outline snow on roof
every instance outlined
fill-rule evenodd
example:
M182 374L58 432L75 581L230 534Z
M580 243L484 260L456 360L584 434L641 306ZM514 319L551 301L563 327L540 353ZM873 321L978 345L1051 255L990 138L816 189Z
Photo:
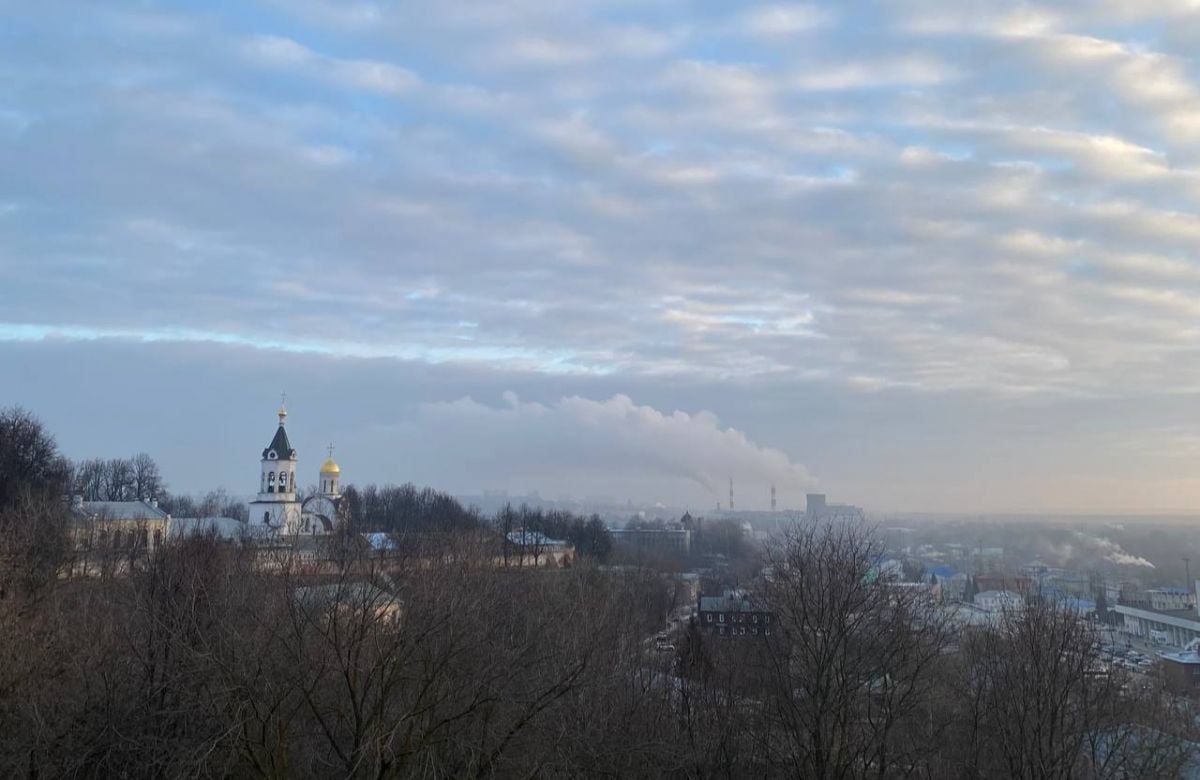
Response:
M176 539L191 536L199 536L209 534L213 534L220 538L228 540L239 540L254 533L248 524L234 518L215 516L194 518L172 518L167 530L168 537ZM257 526L256 528L267 530L265 526Z
M165 511L144 501L91 501L82 503L79 507L79 511L91 518L99 518L117 520L134 520L163 519L168 515Z
M553 539L538 531L529 531L522 529L507 532L507 538L510 543L518 546L537 547L566 546L568 543L562 540Z
M388 551L397 549L397 544L394 538L388 534L383 532L365 532L360 535L366 543L374 550L379 551Z

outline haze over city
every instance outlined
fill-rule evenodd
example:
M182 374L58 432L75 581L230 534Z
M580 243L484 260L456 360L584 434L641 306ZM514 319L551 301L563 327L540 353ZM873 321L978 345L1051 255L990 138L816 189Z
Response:
M803 507L805 492L820 491L874 511L1194 513L1200 508L1197 220L1200 81L1195 55L1200 19L1190 2L1072 2L1008 7L946 0L798 5L555 2L395 4L302 0L193 6L8 3L0 29L0 397L38 415L71 459L153 452L173 491L254 491L258 458L285 390L293 445L314 468L330 441L355 482L416 482L460 495L499 490L712 508L735 480L742 508L767 508L772 483L783 507Z

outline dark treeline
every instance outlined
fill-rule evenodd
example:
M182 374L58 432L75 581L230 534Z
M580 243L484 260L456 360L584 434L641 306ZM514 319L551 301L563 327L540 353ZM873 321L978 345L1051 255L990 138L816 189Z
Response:
M65 470L50 438L27 416L6 412L0 418L0 682L0 777L252 777L277 778L358 777L996 778L1156 778L1182 775L1196 727L1193 706L1102 666L1093 625L1042 602L969 632L955 627L919 587L901 587L871 574L881 550L877 538L861 524L803 525L765 553L770 575L754 581L751 598L770 623L728 622L743 631L723 639L692 623L666 652L653 641L674 601L670 577L634 565L608 570L585 561L571 567L508 566L497 552L505 525L537 526L551 536L577 519L510 509L495 523L411 535L401 554L379 555L336 536L315 556L194 536L90 576L62 577L70 552Z
M160 500L164 497L165 485L157 463L147 453L140 453L130 458L90 459L77 462L73 467L73 492L87 501L131 501L156 499Z
M347 486L343 491L343 503L356 531L393 533L468 530L480 528L485 523L477 511L465 508L454 498L444 493L428 488L419 488L411 484L378 486L370 484L363 487Z
M573 545L577 555L603 561L608 559L613 546L612 537L603 521L597 514L587 518L562 510L544 510L523 505L515 508L510 505L504 507L497 515L494 521L496 528L506 535L521 529L540 533L550 539L566 541Z

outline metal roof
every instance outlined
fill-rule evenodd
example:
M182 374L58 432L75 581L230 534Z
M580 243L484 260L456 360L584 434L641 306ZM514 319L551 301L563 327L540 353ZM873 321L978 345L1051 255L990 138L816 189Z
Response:
M134 520L162 519L167 517L167 513L159 508L144 501L92 501L82 503L76 510L93 519Z
M296 452L291 446L285 430L284 425L280 424L271 442L263 452L262 458L267 460L269 452L274 451L278 459L283 460L295 460Z

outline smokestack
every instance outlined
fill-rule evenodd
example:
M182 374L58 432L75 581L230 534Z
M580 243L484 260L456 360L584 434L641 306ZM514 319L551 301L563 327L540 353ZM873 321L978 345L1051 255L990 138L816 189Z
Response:
M776 492L776 488L774 484L772 484L770 489L771 497L770 506L771 504L771 511L774 512L777 510Z
M732 476L729 481L729 509L731 512L735 510L734 494L733 481Z

